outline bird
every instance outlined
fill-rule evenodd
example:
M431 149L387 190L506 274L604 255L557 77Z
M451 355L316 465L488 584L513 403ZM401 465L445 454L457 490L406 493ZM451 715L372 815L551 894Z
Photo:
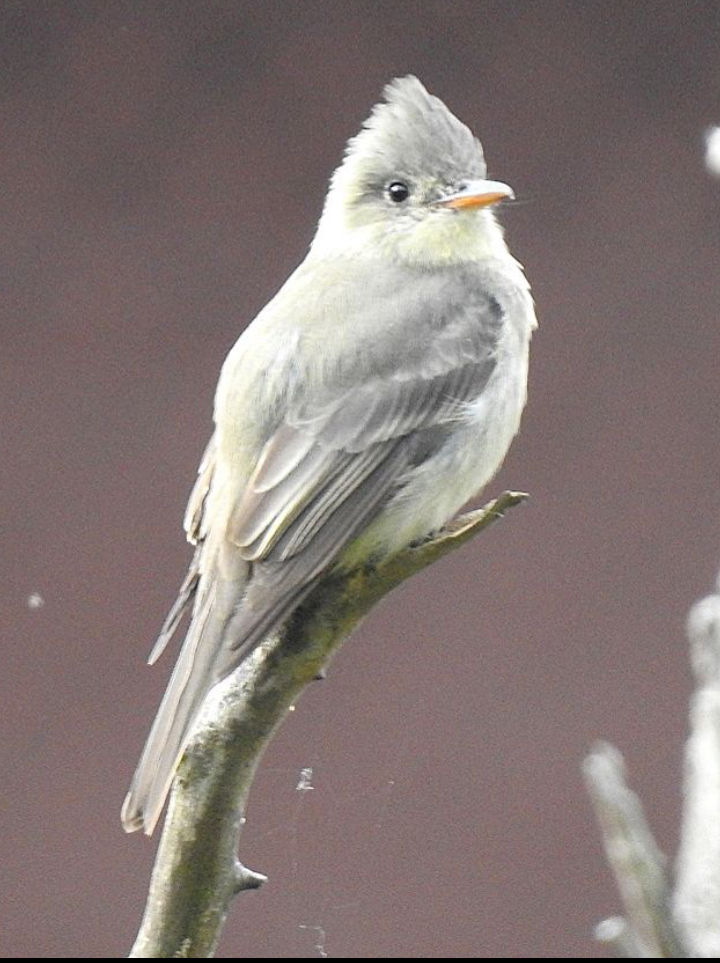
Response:
M496 215L498 205L515 197L507 183L489 180L481 144L468 127L413 75L391 80L358 134L348 141L341 163L331 178L318 225L305 259L242 333L222 365L214 402L214 432L202 460L185 518L186 537L195 547L191 565L148 661L154 664L189 611L189 628L121 811L124 829L152 834L201 707L212 688L231 674L261 641L283 624L326 575L387 557L441 529L497 472L519 427L527 395L529 344L537 322L530 288L521 264L511 255Z

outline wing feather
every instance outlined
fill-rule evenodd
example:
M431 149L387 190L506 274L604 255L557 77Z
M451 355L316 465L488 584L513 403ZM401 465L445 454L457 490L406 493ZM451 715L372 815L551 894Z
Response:
M228 647L238 651L239 660L258 643L304 599L323 575L328 565L369 521L373 516L410 461L411 444L405 439L398 443L387 446L376 466L355 489L352 495L335 504L333 511L302 550L287 560L277 555L256 565L243 602L228 625L226 635Z
M153 665L160 657L173 637L185 613L194 604L200 579L200 569L202 553L202 546L206 533L205 503L211 486L215 468L216 448L216 440L213 434L201 458L196 480L189 499L184 519L184 527L188 541L196 547L189 569L176 598L164 622L148 658L148 664Z
M314 419L306 414L296 427L286 421L268 443L262 457L262 471L252 478L232 517L228 535L247 559L256 562L279 555L284 561L305 549L321 530L340 503L353 496L370 473L379 467L402 439L461 417L464 407L480 394L494 367L493 356L474 364L466 364L431 378L412 381L392 379L340 397L332 410L324 407ZM290 452L291 466L285 462L286 445ZM298 460L297 451L304 451L304 456Z
M211 487L215 469L216 451L216 438L214 433L205 450L199 465L197 478L189 499L184 519L184 527L189 542L196 545L204 538L205 516L205 502Z

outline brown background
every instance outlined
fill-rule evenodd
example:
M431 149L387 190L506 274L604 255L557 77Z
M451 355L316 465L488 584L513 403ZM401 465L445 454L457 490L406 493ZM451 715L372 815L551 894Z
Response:
M530 401L522 432L495 485L528 489L533 500L484 537L407 585L377 611L335 662L327 682L309 691L269 752L252 799L242 857L271 881L236 904L221 945L222 956L302 957L593 956L592 926L619 908L580 777L580 759L595 739L605 737L621 746L664 849L675 852L689 678L682 626L689 603L710 588L720 557L720 185L703 168L703 130L720 119L720 2L201 2L4 2L0 8L0 337L1 699L0 946L7 957L124 956L137 929L155 843L121 833L118 810L169 669L142 665L187 560L179 524L197 461L210 429L212 392L222 359L238 334L306 252L332 167L389 78L412 70L483 137L492 175L509 181L526 202L504 212L509 238L533 282L541 324L533 348ZM310 766L313 791L297 792L301 770Z

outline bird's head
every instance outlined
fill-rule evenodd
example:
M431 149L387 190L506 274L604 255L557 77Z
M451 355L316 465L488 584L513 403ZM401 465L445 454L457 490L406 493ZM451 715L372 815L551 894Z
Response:
M348 142L344 159L333 175L312 251L323 256L338 254L376 256L420 264L457 262L501 255L506 250L501 231L490 209L498 202L514 195L508 185L487 179L482 147L467 126L460 122L437 97L430 95L417 78L410 76L392 81L384 90L385 102L376 105L360 133Z

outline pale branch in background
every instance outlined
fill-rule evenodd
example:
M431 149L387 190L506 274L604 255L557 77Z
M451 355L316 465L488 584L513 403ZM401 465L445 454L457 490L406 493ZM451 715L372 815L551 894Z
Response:
M707 129L705 133L705 162L708 172L716 177L720 177L720 127L714 126Z
M613 928L607 920L600 928L601 939L606 942L608 929L614 931L613 943L624 952L632 948L638 957L673 957L682 956L669 919L670 894L665 872L665 860L658 848L647 825L639 798L626 786L624 763L618 751L604 742L596 747L586 760L584 766L585 778L601 828L607 858L615 877L626 912L625 928L621 928L617 918Z
M626 920L622 917L611 917L600 922L595 929L595 937L597 941L603 944L617 956L627 958L646 958L648 954L645 949L638 944L636 935Z
M685 752L683 828L676 870L677 879L674 897L674 911L678 926L693 955L706 958L720 957L720 594L715 593L698 602L691 610L688 619L688 635L691 647L691 659L697 686L691 705L690 719L691 733Z
M674 885L667 881L665 862L647 827L638 798L626 787L624 767L620 753L609 745L600 745L585 761L585 774L602 832L607 857L616 879L627 916L604 921L596 930L596 937L620 955L632 958L669 958L673 957L718 958L720 954L720 577L716 592L695 604L688 617L688 635L696 684L690 710L690 735L685 749L684 806Z
M209 699L176 778L155 863L145 914L130 957L141 958L174 957L203 958L213 955L234 894L257 887L266 879L239 864L237 853L249 791L261 756L284 718L308 684L322 675L332 656L374 605L402 582L474 537L527 497L522 493L506 492L480 509L461 516L423 543L405 549L375 565L328 577L275 635L262 644Z

